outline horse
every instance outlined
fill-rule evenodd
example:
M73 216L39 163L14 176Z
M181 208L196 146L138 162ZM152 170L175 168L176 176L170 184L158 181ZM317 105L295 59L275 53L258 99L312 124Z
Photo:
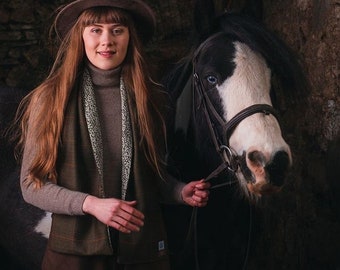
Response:
M212 184L208 204L205 208L192 208L185 206L172 206L164 205L164 212L168 234L172 268L177 270L192 269L245 269L251 251L254 226L254 208L261 197L276 193L281 190L292 163L291 149L283 137L280 116L280 105L288 103L305 91L304 76L298 62L287 46L257 19L241 13L225 12L217 16L208 12L214 10L207 1L201 1L195 15L199 23L208 21L208 25L196 25L196 29L201 30L191 52L178 63L171 72L164 77L163 84L170 97L171 111L167 120L168 128L168 171L182 181L186 182L192 179L204 179Z

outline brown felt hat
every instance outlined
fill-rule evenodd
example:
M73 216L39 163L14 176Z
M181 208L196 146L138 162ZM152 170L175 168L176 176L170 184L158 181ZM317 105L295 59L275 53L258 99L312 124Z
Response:
M156 21L155 16L153 12L149 6L145 3L139 0L78 0L72 2L61 8L59 12L56 17L55 24L55 30L58 36L63 39L75 23L78 18L83 11L90 8L103 6L108 7L120 8L130 13L135 22L135 26L138 32L141 36L141 40L148 41L152 36L154 32L155 28Z

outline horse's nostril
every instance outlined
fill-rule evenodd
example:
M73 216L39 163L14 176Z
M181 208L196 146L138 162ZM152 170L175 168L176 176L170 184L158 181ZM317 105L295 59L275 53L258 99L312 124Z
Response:
M265 157L263 153L259 151L251 151L253 152L249 152L247 156L248 156L248 159L252 162L254 166L264 166L265 164Z
M266 166L266 170L269 175L269 177L271 184L278 186L282 186L284 182L288 170L289 164L289 157L287 152L283 151L278 151L275 155L270 163Z

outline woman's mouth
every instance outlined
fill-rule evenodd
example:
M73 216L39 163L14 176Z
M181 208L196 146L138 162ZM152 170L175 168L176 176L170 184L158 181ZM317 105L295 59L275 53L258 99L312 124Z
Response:
M98 54L105 57L109 57L115 54L117 52L115 51L100 51L102 52L98 52Z

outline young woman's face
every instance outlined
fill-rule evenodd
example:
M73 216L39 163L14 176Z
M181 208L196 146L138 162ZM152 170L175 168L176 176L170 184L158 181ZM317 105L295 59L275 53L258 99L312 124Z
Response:
M107 70L113 69L119 66L124 60L126 56L128 48L129 40L129 32L128 28L120 24L95 23L96 24L85 27L83 34L83 39L85 48L85 52L88 59L93 65L100 69Z

